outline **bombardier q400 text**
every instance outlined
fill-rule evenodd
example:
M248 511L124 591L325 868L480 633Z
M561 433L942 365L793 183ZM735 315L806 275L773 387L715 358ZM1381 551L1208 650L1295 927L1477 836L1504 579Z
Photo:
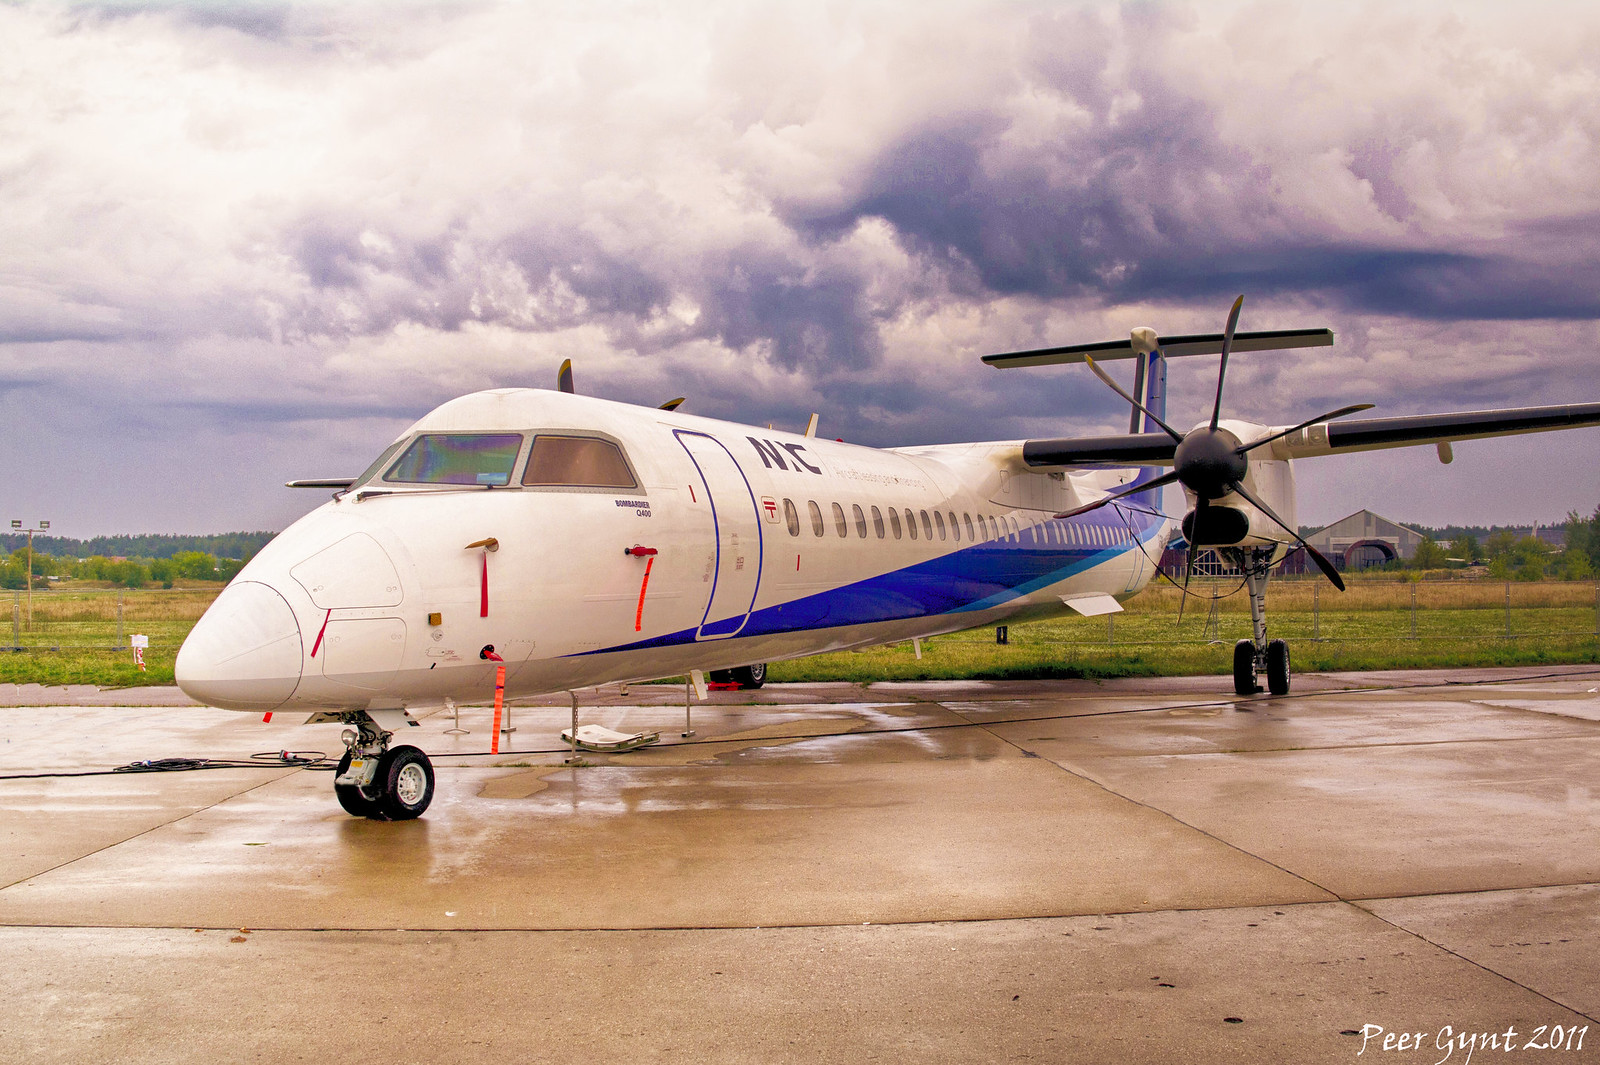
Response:
M1128 341L987 356L997 368L1083 361L1133 406L1128 435L877 449L687 415L575 395L565 366L558 391L500 388L450 400L415 423L358 478L290 483L339 489L335 497L274 538L225 589L186 639L175 664L178 685L200 702L241 711L311 710L311 720L347 723L335 794L350 813L393 820L419 816L433 797L434 769L419 748L390 742L410 709L484 697L502 659L508 698L721 669L759 685L766 662L1069 612L1105 614L1147 585L1178 522L1160 510L1162 488L1181 483L1187 505L1180 526L1192 547L1213 547L1245 574L1255 636L1235 646L1236 691L1289 691L1288 646L1266 637L1265 590L1270 570L1297 545L1342 589L1336 569L1295 533L1294 458L1429 443L1449 462L1449 441L1600 424L1600 403L1371 419L1347 418L1370 405L1349 406L1285 427L1222 417L1223 382L1229 353L1332 344L1330 330L1236 333L1237 301L1223 334L1163 337L1141 328ZM1220 353L1216 399L1210 418L1184 433L1165 423L1166 357ZM1095 360L1135 359L1134 392L1116 386Z

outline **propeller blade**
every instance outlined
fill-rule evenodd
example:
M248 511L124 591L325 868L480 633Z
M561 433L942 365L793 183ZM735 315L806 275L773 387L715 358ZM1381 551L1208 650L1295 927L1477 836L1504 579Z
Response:
M1213 414L1210 423L1210 429L1216 430L1219 422L1225 374L1230 350L1232 346L1235 329L1242 306L1243 297L1242 293L1233 304L1227 321L1222 344L1216 397Z
M1303 548L1322 572L1338 590L1345 591L1345 585L1341 577L1331 562L1305 540L1265 503L1250 492L1239 482L1233 482L1230 490L1240 495L1260 510L1292 536L1299 547Z
M1126 496L1152 489L1163 487L1176 481L1179 473L1175 470L1152 480L1129 486L1091 503L1054 515L1054 519L1065 519L1095 510Z
M558 378L557 382L559 391L571 394L575 394L571 359L567 359L562 364L558 372Z
M1316 423L1328 421L1361 411L1371 409L1374 404L1364 403L1347 406L1309 419L1292 427L1259 439L1235 449L1235 454L1242 455L1256 448L1280 438L1287 436Z
M1098 378L1135 408L1143 413L1169 434L1174 441L1181 442L1183 436L1124 390L1089 356L1085 354L1084 361Z
M1178 622L1180 626L1189 594L1188 589L1198 549L1197 545L1191 540L1186 553L1185 573L1178 617ZM1198 530L1201 526L1201 519L1200 512L1209 505L1204 496L1197 496L1194 521L1190 530Z
M660 405L658 409L666 411L674 411L686 401L686 397L677 397L666 402Z

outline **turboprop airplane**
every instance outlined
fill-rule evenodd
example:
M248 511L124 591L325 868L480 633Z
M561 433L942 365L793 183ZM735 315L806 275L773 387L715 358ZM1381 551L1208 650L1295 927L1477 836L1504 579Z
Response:
M872 449L803 435L681 414L675 400L656 410L575 394L567 364L556 391L504 387L455 398L416 421L359 477L289 483L338 491L268 544L221 593L186 639L175 664L178 686L204 704L245 711L311 711L310 721L347 723L334 794L349 813L380 819L417 818L433 798L434 768L418 747L394 743L412 709L488 697L503 666L507 698L723 669L759 686L766 662L1071 612L1106 614L1148 584L1178 523L1160 508L1163 487L1181 483L1188 504L1181 523L1192 550L1212 546L1241 568L1249 588L1254 637L1235 646L1235 686L1240 695L1290 690L1288 645L1266 637L1265 592L1269 570L1297 545L1339 586L1338 571L1296 534L1292 459L1431 442L1449 462L1449 441L1600 424L1600 403L1354 421L1357 404L1283 427L1222 418L1222 389L1229 352L1332 344L1330 330L1236 333L1238 301L1222 334L1164 337L1140 328L1126 341L985 357L1000 368L1084 361L1133 406L1128 435ZM1165 358L1220 353L1216 404L1209 420L1183 433L1165 423ZM1095 361L1135 358L1135 389L1125 393Z

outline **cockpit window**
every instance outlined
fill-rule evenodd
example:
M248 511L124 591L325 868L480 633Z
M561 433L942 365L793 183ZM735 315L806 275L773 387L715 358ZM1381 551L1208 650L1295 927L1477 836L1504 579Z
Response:
M384 476L386 482L433 484L508 485L523 439L520 433L462 433L458 434L424 434L416 438Z
M403 439L390 445L375 462L374 462L353 482L353 486L361 486L377 477L388 467L391 462L408 441Z
M594 437L536 435L522 481L524 485L547 486L634 488L637 483L619 447L610 441Z

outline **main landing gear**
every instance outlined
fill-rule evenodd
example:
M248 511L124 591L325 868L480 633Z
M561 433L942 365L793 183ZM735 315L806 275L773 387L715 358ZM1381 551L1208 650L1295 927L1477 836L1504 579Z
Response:
M394 734L383 729L364 711L343 715L343 721L355 727L346 729L342 737L347 749L337 765L334 789L339 803L350 814L377 820L397 821L417 818L428 808L434 794L435 776L430 760L422 750L410 745L389 746Z
M758 663L748 666L727 670L712 670L708 678L715 682L736 683L742 690L752 690L761 688L764 684L767 668L765 663Z
M1272 548L1221 548L1221 553L1239 568L1244 577L1249 597L1254 638L1237 641L1234 649L1233 668L1235 690L1238 695L1252 695L1263 691L1257 679L1262 672L1266 675L1268 691L1273 695L1286 695L1290 689L1290 657L1287 643L1283 639L1266 640L1265 594L1274 552Z

